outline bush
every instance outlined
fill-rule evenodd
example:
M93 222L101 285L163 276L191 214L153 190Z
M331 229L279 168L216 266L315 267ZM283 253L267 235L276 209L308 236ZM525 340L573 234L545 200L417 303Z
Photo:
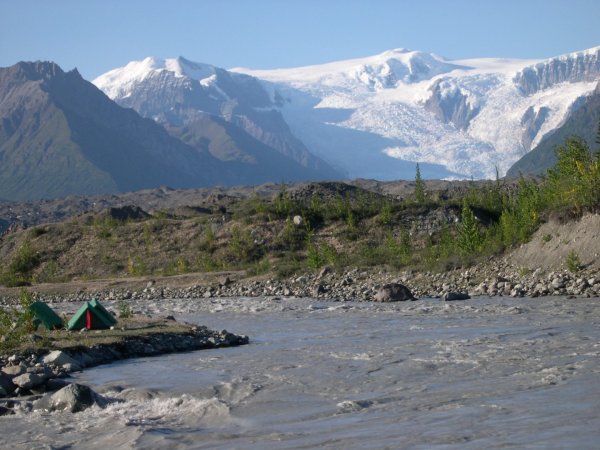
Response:
M307 256L307 264L309 268L316 269L328 264L335 264L338 259L338 254L334 247L326 243L322 243L317 245L311 240L308 245Z
M15 257L9 266L9 270L14 273L23 275L27 275L37 266L39 262L39 258L32 249L29 241L25 241L16 253Z
M558 147L556 151L557 157L557 162L554 168L549 170L545 193L551 208L558 209L564 208L571 209L578 213L591 208L596 208L600 203L600 153L592 154L586 142L578 137L572 137L567 139L563 145Z
M4 272L0 273L0 283L7 287L26 286L31 284L32 278L32 271L39 265L40 261L39 257L32 249L29 241L25 241L15 253L10 263Z
M294 251L305 249L307 236L307 227L295 225L291 219L287 217L283 228L275 240L275 248L283 250Z
M132 317L133 313L131 306L124 300L122 299L120 300L119 300L117 305L119 318L122 319L126 319Z
M34 317L31 307L33 300L32 294L24 289L20 291L19 308L0 306L0 333L2 336L0 343L0 347L4 350L17 347L35 330Z
M580 259L577 253L573 250L567 255L566 262L566 264L567 268L570 272L575 273L579 272L583 267L581 263Z

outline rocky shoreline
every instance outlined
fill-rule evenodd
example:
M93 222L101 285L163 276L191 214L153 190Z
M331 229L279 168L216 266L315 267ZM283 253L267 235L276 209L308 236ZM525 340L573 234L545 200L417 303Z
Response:
M191 277L188 286L167 286L168 279L148 280L143 287L133 288L125 286L95 290L84 290L47 294L31 289L34 295L49 303L76 302L96 298L102 301L156 300L167 298L257 297L266 296L291 297L307 297L338 301L373 301L380 288L388 283L400 283L406 285L416 297L444 298L445 294L454 292L467 293L471 296L486 296L537 297L551 295L593 297L600 297L600 273L595 270L583 270L577 273L562 271L545 271L541 269L526 271L515 267L503 260L491 260L485 265L439 273L404 271L400 272L380 271L375 272L356 269L339 271L327 266L319 272L307 273L282 280L268 278L252 279L244 278L239 274L215 278L211 281L203 280L194 285ZM0 302L6 304L15 302L18 297L18 289L13 294L0 296Z
M229 347L248 344L250 339L246 336L232 334L225 330L215 331L202 326L190 326L186 332L164 332L133 336L127 336L113 343L101 343L89 346L79 345L52 351L41 350L7 356L0 356L0 415L13 414L16 407L28 411L34 409L54 410L59 409L79 410L87 402L89 407L98 397L93 391L91 395L85 386L69 387L72 383L65 379L72 372L128 358L155 356L170 353ZM48 400L58 392L62 392L60 401ZM87 400L79 399L81 392ZM69 399L65 400L64 395L68 395Z

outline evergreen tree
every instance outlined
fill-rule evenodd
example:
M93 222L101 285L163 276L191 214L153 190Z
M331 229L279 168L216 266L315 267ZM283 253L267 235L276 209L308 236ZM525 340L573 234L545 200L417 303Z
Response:
M458 230L457 243L459 250L465 255L471 255L477 252L482 242L482 238L477 220L474 215L467 201L464 200L461 215L461 219Z
M415 200L419 203L425 203L425 184L421 177L420 168L419 164L417 162L416 166L415 187L414 196L415 194Z

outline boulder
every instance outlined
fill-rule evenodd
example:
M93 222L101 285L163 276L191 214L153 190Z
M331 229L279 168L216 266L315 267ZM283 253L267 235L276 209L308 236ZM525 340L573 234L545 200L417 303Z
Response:
M54 379L49 379L46 383L46 387L47 391L53 392L63 388L71 384L69 381L63 379L57 378L52 378Z
M46 355L43 359L44 364L53 364L57 366L62 367L69 371L78 371L82 369L82 368L78 361L77 361L64 352L59 350L55 350Z
M325 287L321 284L317 284L317 285L313 287L312 296L316 298L317 297L321 294L324 294L326 291Z
M447 292L442 296L442 300L445 301L450 301L467 300L471 298L468 293L456 292Z
M232 284L232 280L228 277L230 276L223 276L219 278L218 282L220 287L224 287L228 286Z
M332 268L329 266L324 266L320 271L317 277L318 280L322 279L324 277L332 272Z
M22 389L28 390L39 386L45 383L48 377L44 374L26 373L13 378L13 383Z
M0 372L0 397L8 397L13 395L17 387L13 382L13 377Z
M74 383L67 386L51 394L48 394L33 403L33 410L40 410L49 412L58 411L69 411L73 413L85 410L91 406L96 405L102 408L106 406L106 399L95 392L87 386Z
M0 416L10 415L14 415L15 413L13 410L4 406L0 406Z
M11 376L9 377L13 377L21 375L27 371L27 366L23 364L12 366L7 366L2 368L2 373Z
M412 301L417 300L409 289L405 286L401 284L397 283L390 283L392 284L387 284L380 288L374 297L374 302L387 302L406 301L410 300Z

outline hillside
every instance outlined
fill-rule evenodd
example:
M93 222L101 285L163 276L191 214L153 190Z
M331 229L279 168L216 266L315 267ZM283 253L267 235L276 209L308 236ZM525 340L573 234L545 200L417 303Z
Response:
M123 67L111 70L92 81L117 103L124 107L132 108L144 117L150 118L163 125L174 134L192 145L202 144L209 134L211 139L210 152L218 159L236 164L239 184L244 183L289 180L311 180L340 178L341 174L311 153L300 140L293 135L281 114L276 108L278 101L270 97L257 78L235 73L207 64L197 63L179 57L174 59L147 58L141 61L133 61Z
M207 151L191 147L172 137L160 126L153 121L142 118L133 111L119 107L93 85L82 78L76 70L66 73L56 64L47 62L23 63L0 69L0 189L0 198L18 200L61 197L72 194L85 195L135 190L162 185L177 187L193 187L228 182L232 179L226 168Z

